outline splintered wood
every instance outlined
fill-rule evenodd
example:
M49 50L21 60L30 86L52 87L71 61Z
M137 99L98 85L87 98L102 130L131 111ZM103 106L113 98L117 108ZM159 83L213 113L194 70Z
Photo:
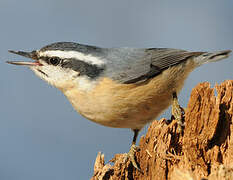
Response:
M210 84L206 82L198 85L193 89L190 98L185 114L185 128L183 134L177 133L177 123L173 122L167 126L164 119L158 121L154 121L150 126L146 135L141 138L139 143L140 149L136 154L136 158L143 172L141 173L134 169L129 162L124 162L125 154L117 154L113 159L114 165L105 164L103 154L99 153L96 159L94 173L92 180L115 180L119 179L124 180L162 180L166 179L171 180L197 180L201 179L218 180L233 180L233 91L233 80L224 81L221 85L216 85L215 89L210 88ZM216 90L217 96L214 95Z

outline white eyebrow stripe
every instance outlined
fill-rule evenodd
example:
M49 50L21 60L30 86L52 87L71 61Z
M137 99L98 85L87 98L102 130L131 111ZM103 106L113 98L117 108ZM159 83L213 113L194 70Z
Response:
M93 55L86 55L80 52L74 51L69 51L53 50L47 50L49 51L39 52L39 56L57 57L66 59L67 57L67 59L74 58L91 64L98 65L103 65L104 63L105 62L100 59L100 58L92 56Z

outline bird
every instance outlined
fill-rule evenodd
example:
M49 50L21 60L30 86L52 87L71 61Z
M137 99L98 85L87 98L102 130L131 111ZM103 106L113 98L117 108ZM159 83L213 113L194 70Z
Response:
M217 61L226 58L230 55L231 50L225 50L212 52L198 51L192 52L185 50L169 48L132 48L128 47L112 48L105 48L72 42L57 42L45 46L40 49L27 52L9 50L9 52L32 59L34 61L6 61L11 64L27 66L38 76L43 80L60 90L68 99L76 111L87 119L104 126L115 128L130 128L134 133L132 143L129 151L126 157L138 171L142 171L135 159L135 153L137 150L136 142L139 131L147 124L153 121L165 110L172 104L172 115L177 122L181 130L184 125L182 119L182 109L178 102L177 94L181 91L185 81L190 73L196 68L204 64Z

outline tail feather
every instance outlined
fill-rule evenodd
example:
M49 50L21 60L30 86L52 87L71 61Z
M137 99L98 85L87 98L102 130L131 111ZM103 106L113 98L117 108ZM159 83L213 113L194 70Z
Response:
M200 65L211 62L215 62L226 58L230 56L230 53L233 51L229 50L224 50L222 51L210 52L210 53L208 52L196 57L194 58L196 59L194 59L197 64L197 65L201 66Z

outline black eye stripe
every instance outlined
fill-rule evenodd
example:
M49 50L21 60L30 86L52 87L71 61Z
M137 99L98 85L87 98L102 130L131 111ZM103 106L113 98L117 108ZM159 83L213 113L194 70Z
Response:
M104 71L105 67L106 66L99 67L95 65L87 63L83 61L75 59L68 59L64 60L61 64L61 67L71 69L75 71L79 72L79 75L85 75L91 78L95 78L97 77Z
M41 56L40 59L41 59L47 63L52 65L57 66L57 65L63 68L71 69L75 71L79 72L79 75L85 75L93 79L94 78L98 77L105 69L105 65L104 65L100 67L96 65L90 64L80 60L70 58L64 59L62 59L58 57L49 57ZM55 59L52 60L51 58L55 58L60 62L55 62ZM54 62L52 62L53 60Z

